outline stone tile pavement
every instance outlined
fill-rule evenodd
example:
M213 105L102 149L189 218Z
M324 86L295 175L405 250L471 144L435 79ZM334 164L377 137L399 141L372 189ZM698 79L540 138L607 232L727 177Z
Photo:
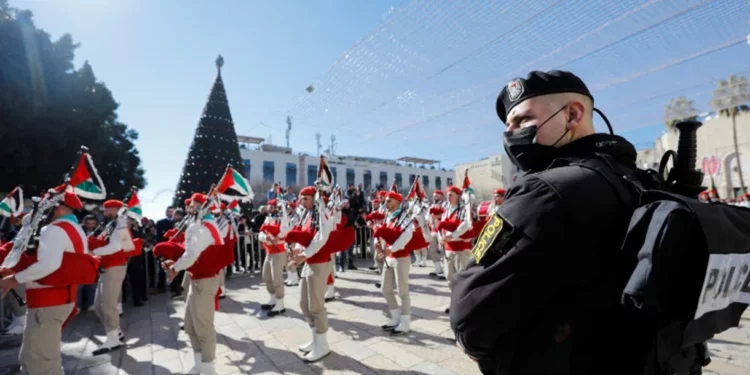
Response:
M330 321L329 341L334 353L317 363L307 365L300 358L297 346L309 339L310 332L299 311L299 287L287 288L286 316L268 319L260 310L260 304L266 302L267 295L259 274L235 277L227 281L228 298L224 299L215 320L218 335L217 370L219 374L427 374L433 375L466 374L479 374L475 364L454 346L447 316L443 312L449 301L447 283L428 277L429 268L414 267L412 271L411 286L413 313L413 331L405 337L389 337L379 327L387 320L385 300L373 284L378 278L375 274L363 269L338 274L336 300L326 304ZM152 296L147 306L140 308L127 308L122 323L127 339L127 349L108 355L93 357L91 353L104 338L104 333L93 312L75 318L63 335L63 364L67 374L179 374L190 368L193 362L187 336L179 328L184 312L184 302L170 301L166 295ZM740 328L727 331L709 345L714 359L706 374L746 375L750 373L750 313L747 313ZM17 363L18 347L0 350L0 364ZM362 268L370 263L359 263Z

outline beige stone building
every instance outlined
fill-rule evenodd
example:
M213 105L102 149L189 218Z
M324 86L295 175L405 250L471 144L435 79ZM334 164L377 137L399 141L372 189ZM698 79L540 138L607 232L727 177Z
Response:
M507 188L512 184L514 174L516 169L505 154L497 154L475 161L456 165L455 170L455 176L454 180L456 185L462 184L465 169L469 167L469 177L478 200L483 201L488 201L492 199L493 191L498 188Z
M713 114L703 119L703 125L698 131L697 163L696 168L703 169L704 163L707 167L712 165L716 172L713 178L716 187L721 197L732 197L740 194L740 180L738 168L738 159L742 166L745 187L750 187L750 113L741 113L736 117L739 158L734 149L732 131L732 123L730 118L720 117ZM659 161L666 150L677 150L679 135L677 131L665 130L664 134L657 138L653 149L638 150L638 167L658 169ZM711 186L711 177L707 173L704 179L704 186Z

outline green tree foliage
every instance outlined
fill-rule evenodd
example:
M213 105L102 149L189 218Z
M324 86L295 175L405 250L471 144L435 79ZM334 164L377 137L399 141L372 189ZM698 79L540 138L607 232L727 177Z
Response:
M45 189L58 185L73 163L80 145L87 145L110 196L121 199L126 195L131 186L144 187L145 179L139 155L134 144L139 134L118 121L116 111L118 105L105 85L97 80L91 66L86 62L77 70L73 63L75 50L78 46L68 33L53 42L47 33L35 26L31 11L12 9L6 0L0 0L0 143L0 192L7 191L17 184L23 184L29 194L36 194Z

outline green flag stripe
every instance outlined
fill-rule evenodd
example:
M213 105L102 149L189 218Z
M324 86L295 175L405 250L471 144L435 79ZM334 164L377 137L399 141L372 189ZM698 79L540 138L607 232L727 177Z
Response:
M140 207L132 207L128 210L136 214L141 215L142 215L142 211Z
M4 201L0 201L0 210L4 211L11 212L13 211L11 207Z
M96 186L92 180L87 180L76 186L74 187L77 189L83 190L84 191L94 193L101 193L101 189L97 186Z
M239 186L243 189L243 193L245 193L249 192L249 190L244 181L243 182L244 179L237 171L233 170L233 179L235 184Z

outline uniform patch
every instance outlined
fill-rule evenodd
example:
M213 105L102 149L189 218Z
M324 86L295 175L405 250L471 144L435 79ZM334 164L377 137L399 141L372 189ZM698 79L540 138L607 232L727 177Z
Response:
M472 249L472 254L478 264L484 258L489 250L494 247L502 247L509 241L514 231L514 227L497 213L493 213L485 225L477 239L476 243Z
M512 102L516 101L524 92L524 88L520 79L516 79L509 82L507 86L508 96L509 100Z

